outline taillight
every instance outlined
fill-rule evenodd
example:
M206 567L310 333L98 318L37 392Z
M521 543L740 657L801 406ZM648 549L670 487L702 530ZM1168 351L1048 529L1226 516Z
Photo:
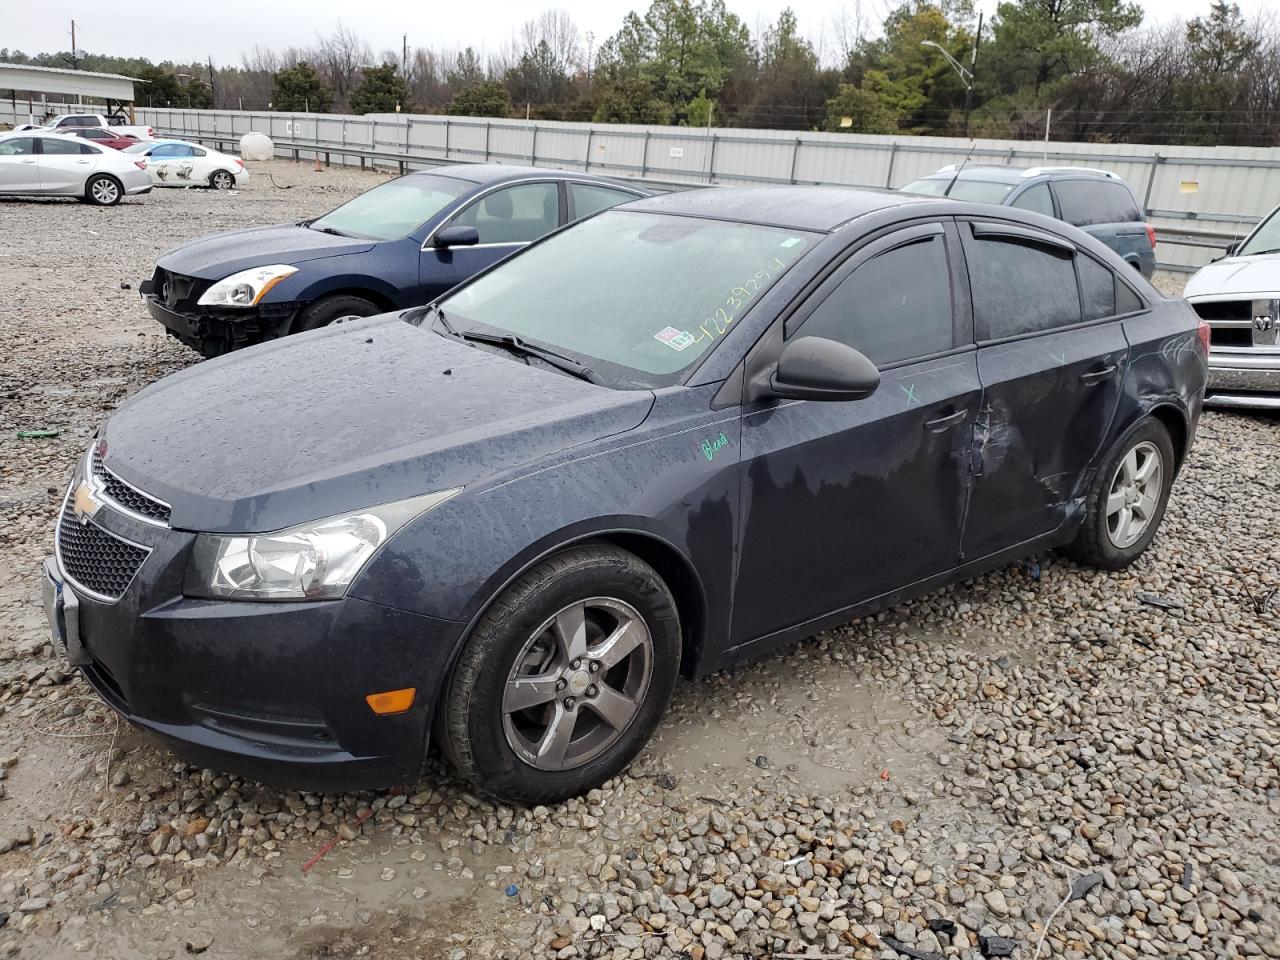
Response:
M238 167L242 170L244 169L244 164L241 158L235 157L237 158L233 158Z
M145 171L147 166L146 160L135 160L134 165L140 170Z
M1157 244L1157 240L1155 228L1151 225L1147 223L1146 230L1152 249L1154 250Z
M155 136L153 127L148 126L147 129L148 138L153 140Z
M1207 359L1210 351L1211 330L1209 324L1203 320L1201 320L1197 329L1197 337L1202 352Z

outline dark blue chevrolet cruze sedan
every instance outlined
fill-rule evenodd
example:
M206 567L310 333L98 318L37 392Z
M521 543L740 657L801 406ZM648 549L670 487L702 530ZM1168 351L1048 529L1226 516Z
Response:
M343 317L359 317L424 304L497 261L562 226L612 206L648 195L647 190L599 177L546 169L480 164L442 166L400 177L371 189L317 219L206 236L162 255L153 276L139 287L150 313L173 335L208 358L283 335L320 328Z
M695 677L1034 551L1059 547L1081 562L1112 570L1131 564L1155 538L1174 480L1192 445L1206 382L1207 328L1184 301L1166 299L1105 245L1063 222L1005 207L829 188L699 190L627 203L551 235L423 309L341 323L187 369L138 392L105 423L71 479L44 577L54 639L111 706L203 765L258 774L281 783L379 786L414 779L431 738L478 787L504 798L540 803L578 793L620 772L651 736L681 672Z

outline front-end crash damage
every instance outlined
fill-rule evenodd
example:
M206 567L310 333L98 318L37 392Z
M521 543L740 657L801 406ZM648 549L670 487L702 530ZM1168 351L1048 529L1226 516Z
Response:
M214 357L230 351L286 335L296 314L305 304L301 301L260 302L252 306L240 307L210 306L199 302L216 281L185 276L157 267L151 279L140 284L139 291L151 316L163 325L168 333L206 357Z

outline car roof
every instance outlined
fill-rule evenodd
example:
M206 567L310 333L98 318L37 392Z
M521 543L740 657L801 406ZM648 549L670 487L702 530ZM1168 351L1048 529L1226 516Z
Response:
M879 192L849 187L815 186L761 186L757 187L720 187L685 190L626 203L625 209L751 223L793 229L828 232L851 220L882 209L928 201L928 199L900 193Z
M564 178L623 187L644 194L650 192L649 188L638 183L632 184L602 176L553 168L487 163L470 164L447 164L416 171L412 175L437 175L484 185L494 184L537 177L546 178Z

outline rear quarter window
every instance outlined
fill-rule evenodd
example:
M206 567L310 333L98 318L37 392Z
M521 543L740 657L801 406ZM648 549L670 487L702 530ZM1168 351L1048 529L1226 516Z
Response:
M1057 196L1063 219L1077 226L1087 226L1097 224L1138 221L1142 219L1141 212L1132 194L1124 184L1111 180L1063 180L1054 182L1053 189Z

